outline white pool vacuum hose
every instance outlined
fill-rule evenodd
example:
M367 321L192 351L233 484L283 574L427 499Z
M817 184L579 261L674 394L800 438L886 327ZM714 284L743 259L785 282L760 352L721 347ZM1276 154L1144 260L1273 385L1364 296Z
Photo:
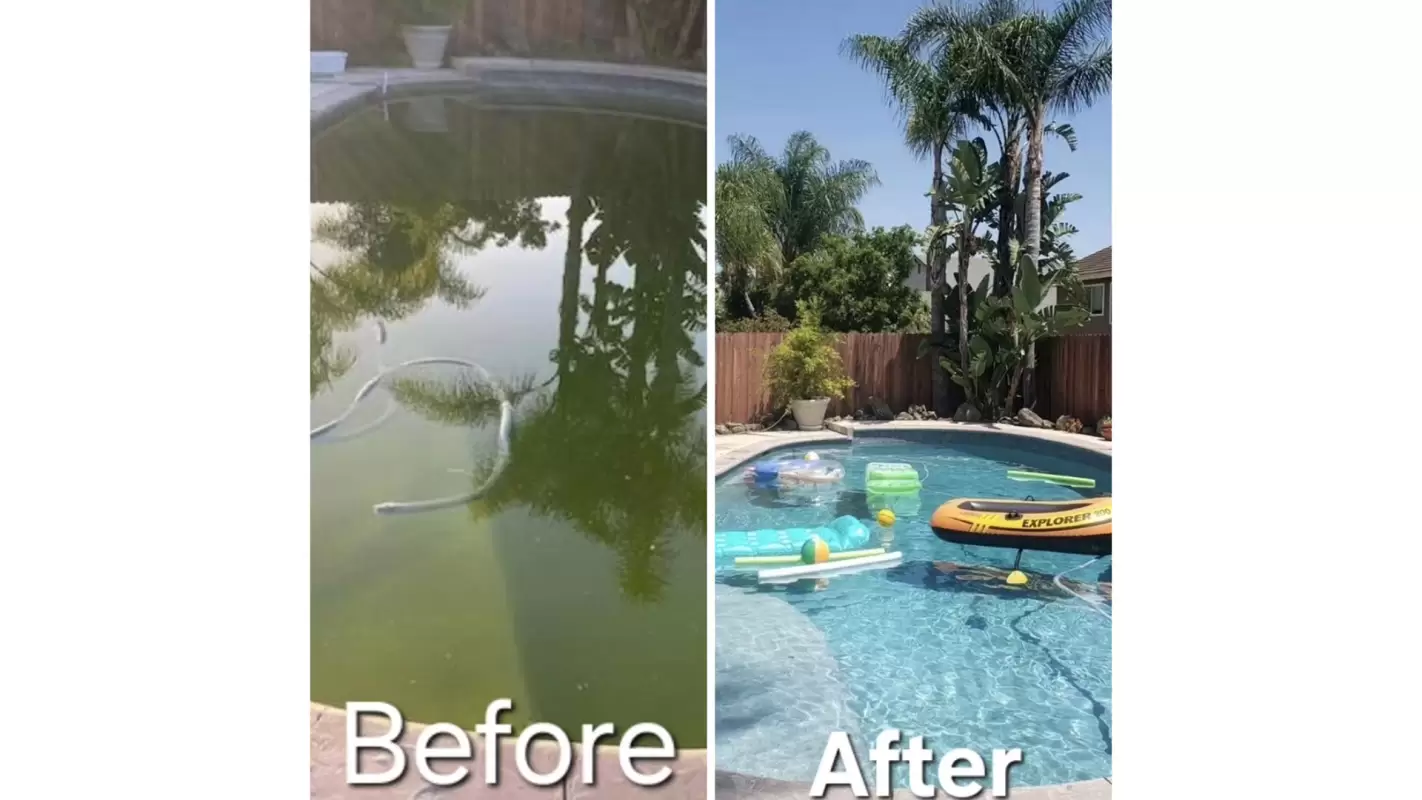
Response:
M450 364L472 369L498 393L501 415L498 429L496 458L492 470L481 484L469 492L421 501L387 501L374 506L375 513L382 515L430 511L466 505L484 496L507 466L510 450L509 443L513 426L514 408L503 385L476 362L450 357L428 357L413 359L388 368L377 355L377 373L359 389L349 406L337 417L312 429L311 439L316 440L336 428L352 414L364 399L372 393L386 377L402 369L427 364ZM385 413L374 422L340 439L348 440L375 429L393 415L395 404L393 398ZM380 345L386 341L386 331L383 323L377 322L377 340Z

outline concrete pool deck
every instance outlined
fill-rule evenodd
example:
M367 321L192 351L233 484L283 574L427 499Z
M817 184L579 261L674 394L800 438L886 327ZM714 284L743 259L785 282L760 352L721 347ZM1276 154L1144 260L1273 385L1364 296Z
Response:
M1107 455L1112 454L1112 442L1094 436L992 423L957 423L949 421L843 421L829 424L823 431L763 431L715 436L715 472L717 479L764 452L788 445L809 445L815 443L846 443L856 433L935 430L969 430L1052 441ZM715 794L716 798L760 798L766 800L789 800L809 797L809 785L735 774L717 770ZM1110 800L1113 791L1110 777L1065 784L1010 789L1009 797L1018 800ZM848 788L838 787L826 793L825 797L834 800L846 800L855 796ZM907 800L916 796L906 788L894 792L895 800ZM986 789L979 797L989 797ZM947 797L940 792L936 796Z
M409 68L354 68L335 76L310 78L312 127L334 121L369 97L378 96L385 90L407 91L416 88L476 86L475 78L453 69L424 70Z
M676 800L704 800L707 796L707 751L683 748L672 762L647 760L638 765L646 773L667 765L674 771L666 783L656 787L640 787L628 781L621 769L616 746L596 747L595 782L586 786L582 781L583 754L576 731L566 731L572 741L573 759L563 782L545 788L526 783L519 775L515 759L516 737L501 736L497 786L484 783L485 761L481 735L470 732L473 760L432 761L436 770L447 774L457 766L469 767L470 775L456 787L436 787L425 783L413 761L415 743L425 725L408 721L398 741L406 754L406 769L402 777L390 785L347 785L345 778L346 761L345 742L347 715L343 709L310 703L310 767L311 797L320 800L476 800L487 797L558 798L565 800L618 800L649 795ZM557 746L542 736L530 747L530 768L540 772L551 772L557 763ZM390 756L378 750L361 759L365 772L377 772L390 768ZM362 733L367 735L385 728L378 717L362 719ZM450 746L451 740L444 738L434 741L435 746Z

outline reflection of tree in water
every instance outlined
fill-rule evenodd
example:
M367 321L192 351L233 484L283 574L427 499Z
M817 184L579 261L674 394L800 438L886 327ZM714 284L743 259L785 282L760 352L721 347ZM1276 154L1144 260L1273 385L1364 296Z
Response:
M513 505L569 520L577 529L616 552L620 562L619 583L626 597L646 603L661 598L671 558L671 533L679 529L705 536L705 429L695 419L705 404L706 384L694 374L705 365L694 338L705 326L705 234L699 211L705 195L704 153L690 158L664 141L646 141L650 136L669 137L666 127L626 124L606 146L612 155L592 159L580 185L595 187L594 192L573 194L569 210L558 347L550 356L557 366L555 386L531 399L519 413L508 468L474 513L488 516ZM472 425L487 424L496 417L496 404L486 386L401 380L395 394L404 405L429 419ZM617 283L608 273L620 258L632 269L630 283ZM595 272L590 294L579 294L584 257Z
M547 234L558 229L558 224L545 221L538 201L524 200L392 205L372 202L350 203L315 225L314 238L343 252L342 261L323 268L312 263L311 290L311 391L313 395L345 374L355 362L352 354L333 345L334 333L352 329L367 317L394 321L420 311L432 297L463 309L482 297L485 291L462 276L452 258L475 252L492 243L500 248L516 242L531 250L547 247Z

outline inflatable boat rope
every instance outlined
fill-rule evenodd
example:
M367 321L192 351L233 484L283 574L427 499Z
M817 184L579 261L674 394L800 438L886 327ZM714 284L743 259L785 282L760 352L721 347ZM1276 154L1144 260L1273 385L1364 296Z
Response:
M479 364L463 359L436 356L412 359L386 368L381 360L376 374L360 388L347 409L335 418L311 430L311 439L315 440L337 427L351 415L365 398L379 386L382 380L401 369L428 364L452 364L472 369L497 392L501 413L497 436L497 448L495 462L489 474L481 484L469 492L421 501L388 501L373 506L376 514L408 513L430 511L466 505L485 495L507 466L514 409L505 388ZM391 407L375 422L344 438L348 439L373 429L391 416L395 407L392 399ZM377 322L377 341L383 344L386 337L384 324Z
M1065 570L1054 577L1053 582L1059 589L1076 597L1084 602L1098 613L1105 617L1108 621L1112 621L1112 616L1101 608L1100 604L1072 590L1063 583L1064 576L1070 573L1089 566L1109 556L1099 556L1079 565Z

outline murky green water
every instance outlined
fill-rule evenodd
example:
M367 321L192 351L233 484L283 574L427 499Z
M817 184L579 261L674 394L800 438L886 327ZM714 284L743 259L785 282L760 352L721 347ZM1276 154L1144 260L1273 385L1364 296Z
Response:
M368 397L347 423L311 445L312 698L336 706L350 700L390 701L410 719L475 725L492 699L512 697L514 725L547 720L575 732L582 723L660 722L684 748L705 746L706 669L705 256L705 133L702 127L588 112L481 107L474 99L454 98L363 111L321 135L312 145L311 418L313 427L340 414L379 366L432 355L471 359L519 390L510 462L485 498L451 510L377 517L375 503L426 499L466 491L484 479L492 463L499 412L486 383L464 367L439 365L411 368ZM393 408L387 422L362 435L341 441ZM378 343L375 321L385 324L385 344Z

